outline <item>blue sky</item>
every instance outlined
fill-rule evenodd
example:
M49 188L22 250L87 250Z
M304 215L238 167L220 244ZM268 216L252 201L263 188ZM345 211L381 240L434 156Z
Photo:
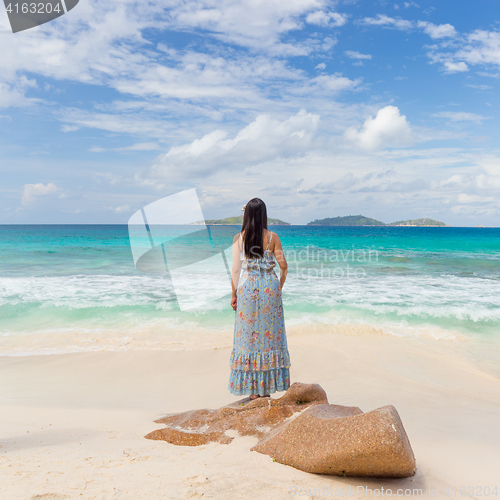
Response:
M0 12L0 136L1 172L0 223L124 223L142 206L181 190L196 187L206 218L237 215L248 198L259 196L267 203L269 215L297 224L324 217L363 214L386 222L421 217L435 218L457 226L500 225L499 79L500 75L500 4L492 0L421 2L291 0L241 1L224 0L108 1L81 0L77 7L65 16L37 28L12 35L5 11Z

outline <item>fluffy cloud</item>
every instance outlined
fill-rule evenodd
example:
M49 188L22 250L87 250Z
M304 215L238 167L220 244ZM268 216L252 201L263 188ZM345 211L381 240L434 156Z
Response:
M340 26L348 19L344 14L330 13L334 2L307 0L252 2L248 0L155 0L144 3L128 0L112 3L90 0L78 6L78 13L17 36L14 46L0 36L0 104L17 105L29 103L24 94L34 92L54 100L56 95L43 78L88 84L112 88L91 104L87 90L80 96L87 109L58 108L53 101L46 108L64 123L63 130L70 133L86 126L116 134L136 134L131 142L100 142L93 133L83 148L96 144L118 151L153 151L168 140L168 145L140 181L153 187L162 182L172 190L176 187L168 181L179 176L218 197L216 207L224 206L226 196L246 197L249 192L284 182L283 193L293 193L280 206L295 217L297 207L304 207L303 222L311 220L316 201L315 184L333 182L328 188L345 190L335 201L325 192L321 202L346 206L375 207L385 204L389 216L401 193L416 193L427 198L423 201L404 196L403 202L419 209L437 205L448 191L457 199L457 192L477 196L493 185L494 176L464 176L441 185L439 176L478 168L466 153L428 151L426 158L420 157L421 150L382 150L386 147L399 147L422 141L418 127L412 128L396 106L388 106L378 111L372 104L380 93L347 101L337 102L335 96L342 91L363 90L361 79L332 73L336 60L323 58L337 41L317 26ZM360 24L403 30L422 30L435 40L434 52L441 54L436 61L449 72L466 71L474 66L500 64L496 31L477 31L468 36L454 36L454 27L377 15ZM128 187L112 202L107 200L113 195L86 186L86 196L94 198L100 211L104 202L113 206L109 213L124 213L144 205L144 196L155 196L135 184L130 173L117 176L108 183ZM22 204L33 203L38 197L57 196L54 184L26 184ZM436 116L456 123L481 121L482 115L459 113ZM95 156L85 165L98 172L115 167ZM372 55L348 50L344 54L358 64ZM287 56L307 55L319 71L310 73L310 66ZM439 131L427 129L429 139L439 139ZM29 71L40 83L21 77ZM347 140L359 148L345 148L344 133ZM353 170L355 178L343 178L345 172ZM321 110L322 132L319 128L317 110ZM499 173L498 160L489 167ZM311 112L296 113L302 106ZM138 166L129 162L127 172ZM175 34L163 38L162 31ZM142 192L134 195L130 186Z
M463 48L456 52L455 57L473 65L479 64L484 65L492 64L500 67L500 32L496 31L477 30L467 36L467 41Z
M462 62L444 61L443 66L444 64L444 71L447 73L452 73L465 72L469 70L469 69L465 62L461 61Z
M261 112L295 113L297 109L307 106L306 98L321 100L341 91L357 89L362 81L337 74L322 74L316 79L287 56L327 54L338 41L333 37L319 34L307 35L307 20L321 23L327 18L329 27L344 24L348 16L331 11L331 2L327 0L304 0L256 2L248 0L155 0L144 3L133 0L103 3L90 0L78 6L78 12L16 36L16 44L10 43L11 37L0 37L0 49L4 55L0 60L0 106L17 106L38 101L26 98L28 86L22 84L21 74L28 72L40 81L37 97L41 94L53 104L55 94L49 91L45 79L89 85L105 86L122 95L96 103L83 100L82 109L52 106L48 108L62 123L62 132L73 132L85 127L137 136L136 140L145 142L168 136L173 144L199 136L199 131L207 131L207 123L230 122L231 126L247 123ZM174 46L170 36L159 43L158 31L171 33L182 32ZM5 15L0 20L0 30L9 28ZM178 127L179 121L189 126ZM192 42L183 45L189 36Z
M227 43L235 44L259 51L265 50L276 54L305 55L309 52L306 46L300 43L285 43L280 40L281 36L301 27L301 17L313 14L313 18L322 21L324 17L328 17L329 22L338 22L344 17L340 14L332 13L325 13L322 8L329 3L325 0L296 0L285 2L278 0L269 0L265 2L256 2L252 0L227 0L223 2L212 0L194 0L175 3L169 14L170 24L178 28L196 28L209 31L215 37Z
M408 31L416 27L421 29L433 39L456 37L457 33L454 27L450 24L446 24L436 25L430 22L424 21L418 21L415 23L411 21L398 18L393 18L383 14L379 14L374 18L367 17L362 20L362 24L376 26L391 27L406 31Z
M26 90L37 86L36 81L34 80L30 80L23 75L13 84L0 81L0 108L5 108L19 106L24 106L40 102L40 99L28 98L25 95Z
M457 33L454 27L450 24L446 24L436 25L432 23L424 21L418 21L418 27L423 29L424 32L434 39L437 39L449 37L456 37Z
M386 106L378 111L375 118L371 117L367 118L361 128L353 127L349 127L345 132L344 137L359 147L366 150L371 151L382 149L386 147L403 147L412 145L414 141L412 130L405 116L400 114L399 108L393 106Z
M53 183L49 183L45 185L41 183L35 184L25 184L24 187L22 201L22 205L26 206L34 202L38 197L43 196L54 194L59 190Z
M361 22L361 24L378 26L391 27L406 31L413 28L413 22L399 18L393 18L388 16L384 14L378 14L375 18L365 17Z
M464 72L469 71L469 66L484 66L482 67L495 66L497 69L500 65L500 31L477 30L458 40L452 45L446 42L432 46L427 54L432 63L441 63L445 72L450 73Z
M454 61L454 55L451 53L445 53L439 52L439 47L437 44L436 46L432 46L427 54L430 60L430 64L438 63L442 65L441 70L445 73L450 74L470 71L466 63L462 61Z
M360 59L358 60L365 59L372 59L372 55L368 54L363 54L359 52L350 50L346 51L343 53L348 57L352 59Z
M347 15L334 12L329 12L327 13L321 10L310 13L307 15L306 20L307 23L322 26L338 27L347 24Z
M361 83L361 79L352 80L339 74L335 74L333 75L321 75L310 79L293 87L288 88L290 92L296 94L311 95L311 93L325 92L331 95L331 93L338 93L342 91L355 90Z
M195 174L203 176L210 175L221 169L228 169L236 167L242 168L272 159L291 157L307 151L316 133L319 122L319 115L312 114L303 110L285 120L281 121L274 119L269 114L261 114L252 122L237 133L233 138L229 138L228 131L218 129L182 146L172 147L168 152L157 157L149 171L146 177L162 179L191 176Z
M316 218L338 215L346 215L354 210L363 213L371 211L373 217L388 222L394 221L394 206L401 215L400 219L428 216L456 225L473 224L497 225L500 203L488 204L488 217L483 214L461 211L457 216L454 209L461 193L491 199L500 186L500 157L482 158L491 171L490 175L482 173L477 161L482 159L465 149L453 148L412 148L383 150L375 154L357 149L344 149L328 150L313 143L306 155L295 155L288 158L276 158L252 167L244 172L245 183L240 182L225 170L203 179L197 185L207 196L207 202L203 206L212 219L225 216L229 213L238 213L242 203L251 195L261 197L276 216L294 223L306 223ZM467 203L471 210L477 209L475 203Z
M0 106L19 105L32 102L25 98L27 87L19 76L26 72L46 78L98 85L105 85L127 94L179 99L244 98L249 102L255 99L254 86L274 78L299 78L300 73L275 57L306 55L331 49L333 42L316 37L293 36L293 32L302 30L308 14L317 14L310 19L322 22L320 13L327 17L329 26L340 26L348 19L342 14L327 12L328 0L310 0L283 2L276 0L256 3L250 0L226 0L221 3L214 0L158 0L146 3L135 0L125 0L118 2L101 2L90 0L80 4L74 14L44 25L42 29L33 29L16 36L16 44L12 43L12 37L0 36ZM155 48L142 34L150 28L158 30L202 32L204 38L213 42L218 40L248 49L249 53L214 50L215 56L196 51L195 45L182 51L160 42ZM8 31L10 25L3 10L0 14L0 31Z

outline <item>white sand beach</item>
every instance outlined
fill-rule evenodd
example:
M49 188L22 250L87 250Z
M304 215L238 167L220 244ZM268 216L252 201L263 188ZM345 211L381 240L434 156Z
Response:
M360 407L365 412L392 403L399 412L417 460L417 475L404 479L368 479L313 475L273 462L270 457L249 451L258 439L241 436L228 445L212 444L196 447L178 447L162 441L145 440L143 435L162 426L152 422L164 414L202 408L217 408L238 399L227 392L229 348L190 351L140 350L9 357L0 357L0 500L71 499L183 499L191 498L240 499L332 498L336 497L367 498L386 496L388 487L394 496L446 498L498 498L493 489L500 493L499 460L500 379L480 369L467 358L467 340L398 337L359 327L310 327L307 334L289 334L292 382L318 383L326 390L330 403Z

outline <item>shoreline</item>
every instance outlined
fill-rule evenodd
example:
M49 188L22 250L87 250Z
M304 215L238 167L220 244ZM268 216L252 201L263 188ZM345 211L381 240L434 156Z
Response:
M135 351L168 352L183 352L231 349L233 340L233 327L194 327L190 324L165 327L161 325L151 329L142 327L137 330L99 329L94 332L87 330L78 330L35 333L26 333L22 339L23 346L19 348L20 334L15 334L3 337L0 358L14 358L108 352L131 352ZM286 331L288 340L298 344L304 344L314 337L318 343L329 342L335 337L380 338L390 343L393 338L395 343L400 339L428 342L431 350L446 346L446 354L457 353L469 362L500 379L500 343L496 339L478 335L472 336L456 330L446 329L430 324L424 324L415 326L387 323L382 324L359 322L324 322L304 321L295 319L287 322Z
M457 347L463 343L436 340L351 333L324 335L311 329L309 335L289 336L292 381L318 383L327 391L329 403L359 407L365 412L392 403L399 412L417 460L417 474L412 478L398 480L327 477L308 474L274 462L268 457L249 450L255 438L237 437L231 445L212 444L196 447L181 447L144 439L145 434L161 426L152 421L166 414L204 408L217 408L238 399L227 391L230 349L179 351L150 351L98 352L36 356L0 357L2 433L0 441L0 479L6 487L5 498L13 500L52 494L52 498L156 499L209 498L222 499L247 498L251 487L255 498L282 499L293 497L293 491L365 487L355 498L371 498L366 489L403 487L421 489L427 497L430 488L439 488L437 498L450 498L443 493L446 487L493 485L497 479L497 453L500 442L497 425L500 408L500 381L471 363Z

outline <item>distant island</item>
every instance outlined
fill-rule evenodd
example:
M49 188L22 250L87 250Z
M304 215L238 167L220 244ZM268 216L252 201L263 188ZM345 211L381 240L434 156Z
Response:
M241 214L240 216L224 218L225 219L206 220L204 224L213 225L241 225L243 220L243 216ZM278 219L270 218L268 216L268 225L291 225L291 224Z
M450 226L441 221L439 221L427 218L421 218L413 220L399 221L387 224L383 222L360 215L351 216L336 217L332 218L317 219L307 224L307 225L328 226L399 226L422 227L450 227Z
M340 216L321 219L317 219L307 224L313 226L396 226L419 227L451 227L444 222L427 218L422 218L410 220L392 222L387 224L381 221L361 215L351 215L349 216ZM229 217L222 219L215 219L200 221L192 224L196 225L201 225L205 224L212 225L242 225L243 215L239 216ZM268 225L285 225L289 226L293 224L281 220L273 218L268 218Z
M446 227L450 227L450 226L441 221L431 219L427 218L420 218L420 219L401 221L390 223L386 225L393 226L427 226Z
M387 225L380 221L360 215L355 216L349 216L329 218L321 219L317 219L307 224L308 225L333 226L382 226Z

